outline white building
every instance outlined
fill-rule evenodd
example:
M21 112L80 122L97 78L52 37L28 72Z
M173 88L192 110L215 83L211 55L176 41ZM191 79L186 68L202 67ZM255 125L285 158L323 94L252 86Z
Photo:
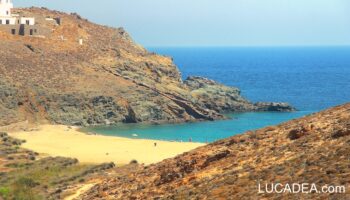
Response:
M12 13L13 5L12 0L0 0L0 25L14 25L18 24L27 25L35 25L35 18L31 17L19 17L18 21L17 18L14 14L13 16Z
M13 4L12 4L11 0L0 0L0 16L3 17L11 17L11 9L13 8Z
M21 17L20 20L20 24L33 25L35 25L35 18L25 17Z
M12 25L16 24L16 18L12 16L11 9L13 8L13 4L12 4L11 0L0 0L0 25L3 24Z

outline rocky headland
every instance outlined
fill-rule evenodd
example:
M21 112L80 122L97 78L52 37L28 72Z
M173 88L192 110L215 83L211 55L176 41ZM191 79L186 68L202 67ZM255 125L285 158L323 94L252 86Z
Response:
M92 23L76 14L68 14L56 11L52 11L42 8L30 8L26 9L17 9L13 12L29 16L60 18L62 23L58 26L41 22L37 26L44 26L52 32L45 37L18 36L0 32L0 126L24 121L86 126L88 125L145 122L181 122L199 120L209 120L224 119L223 112L261 111L291 111L295 110L290 105L283 103L251 103L240 95L239 89L222 85L214 81L199 77L190 77L183 82L180 72L170 57L162 56L149 52L142 47L134 43L126 31L121 28L112 28Z

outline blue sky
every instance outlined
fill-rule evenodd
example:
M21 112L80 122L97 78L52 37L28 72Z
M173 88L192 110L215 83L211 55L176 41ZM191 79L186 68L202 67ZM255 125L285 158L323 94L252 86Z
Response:
M54 1L40 0L14 0L15 6L23 7L32 6L41 6L68 12L76 12L94 22L115 27L124 27L138 43L147 46L261 46L328 45L350 45L350 0L344 0L98 0L58 0Z

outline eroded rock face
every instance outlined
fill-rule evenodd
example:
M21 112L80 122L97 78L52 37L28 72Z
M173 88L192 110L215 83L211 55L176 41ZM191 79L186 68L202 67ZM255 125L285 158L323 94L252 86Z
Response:
M44 16L59 17L63 20L61 26L54 26L43 21L40 25L53 31L45 38L15 36L0 32L0 126L20 121L29 120L28 122L45 121L71 125L113 124L120 122L134 123L139 122L179 122L199 120L212 120L226 118L220 113L225 112L259 110L257 106L244 99L237 88L227 87L210 80L198 77L190 77L183 83L181 79L181 74L171 58L151 53L133 42L131 38L125 30L121 28L116 29L91 23L76 14L70 15L60 12L36 8L16 10L23 14L33 16ZM83 45L79 45L78 39L84 39ZM278 111L282 111L284 106L278 105ZM274 110L274 105L264 107Z
M140 169L131 173L119 173L117 178L112 177L105 180L81 196L82 199L277 199L337 199L344 200L349 199L350 177L350 131L350 103L279 125L265 128L256 131L252 131L213 143L159 163L148 166L140 165ZM278 182L283 184L300 183L313 183L320 187L326 184L330 185L345 186L346 194L314 193L305 194L301 193L292 194L280 193L259 193L258 182L262 185Z
M239 89L234 87L229 87L203 77L189 77L183 82L189 89L194 101L209 109L214 110L218 112L235 112L258 111L269 111L288 112L295 111L295 109L287 103L263 102L256 103L254 104L242 97Z

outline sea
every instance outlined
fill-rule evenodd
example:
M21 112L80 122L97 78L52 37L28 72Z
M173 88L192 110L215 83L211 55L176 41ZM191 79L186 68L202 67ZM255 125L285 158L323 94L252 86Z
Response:
M104 135L141 139L150 139L171 141L194 142L211 142L245 132L280 123L326 109L330 107L350 102L350 47L331 47L168 47L148 48L149 51L164 55L171 56L181 72L184 80L189 76L203 76L224 84L240 88L243 96L254 102L263 101L288 102L299 110L291 113L265 112L233 113L227 114L232 119L222 121L176 124L153 125L133 124L90 128L89 131Z

